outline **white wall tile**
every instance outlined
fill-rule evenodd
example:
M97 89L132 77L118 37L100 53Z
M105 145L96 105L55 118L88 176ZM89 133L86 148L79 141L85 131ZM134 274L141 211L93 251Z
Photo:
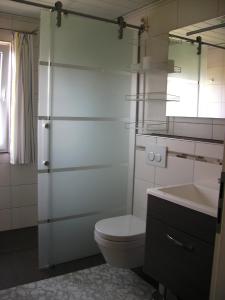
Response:
M12 207L18 207L36 205L37 203L37 185L35 184L31 185L26 185L12 186Z
M203 162L195 161L194 168L194 182L208 186L219 188L219 185L218 180L220 177L222 169L222 166L208 163Z
M213 125L224 125L225 127L225 119L213 119Z
M10 198L11 200L10 193L10 187L8 186L4 186L6 187L0 187L0 209L4 209L12 207L11 206L11 202Z
M135 179L134 199L134 208L140 208L144 210L147 210L147 194L146 192L148 188L152 188L154 185L151 183L147 182L143 180Z
M199 1L193 0L179 0L178 19L178 27L182 27L188 25L190 25L196 23L216 17L218 12L218 1L216 0L197 0Z
M213 125L213 139L222 140L224 140L225 136L225 126L223 125Z
M156 144L157 140L156 137L148 135L146 135L145 144L145 146L147 146L151 144Z
M146 164L145 159L145 151L136 150L136 161L135 174L135 178L141 179L147 181L147 182L151 182L153 183L154 181L155 167L154 167L150 165Z
M37 206L26 206L28 207L13 208L12 211L12 229L20 228L29 227L37 225Z
M190 154L194 154L195 149L195 145L194 141L192 141L182 140L163 137L157 137L157 144L168 147L168 151L180 152L183 153Z
M3 209L5 210L0 210L0 231L10 230L11 228L11 210L9 209Z
M147 46L149 48L147 53L149 54L153 62L166 62L168 59L168 48L169 42L168 33L165 34L161 34L157 36L150 36L147 42L148 43Z
M196 125L201 124L205 124L212 125L213 123L213 119L209 118L204 118L188 117L174 117L174 121L180 123L194 123Z
M15 165L11 166L11 184L14 185L29 184L33 184L37 182L37 172L34 166L26 166Z
M192 182L193 178L193 173L194 163L192 160L179 158L170 156L168 156L167 163L167 167L165 168L161 168L157 167L156 170L155 180L155 184L162 186L179 184L188 183Z
M139 135L139 133L136 137L136 146L140 146L144 147L148 145L149 144L153 143L154 145L156 142L156 137L151 136L147 135Z
M140 134L136 135L136 146L140 146L145 147L145 136L143 135L138 135Z
M7 153L0 153L0 163L9 163L9 154Z
M162 126L160 123L159 125L159 121L165 122L166 120L166 103L163 101L155 101L151 103L146 103L145 110L145 119L148 120L155 121L150 125L149 130L151 130L152 128L153 133L155 128L157 131L157 128L161 129L161 128L165 128L165 124ZM165 91L161 91L159 92L165 93ZM153 84L153 81L151 81L151 84ZM155 123L156 125L153 124ZM150 121L149 123L151 123Z
M5 186L10 185L10 165L8 164L3 164L5 163L1 164L0 165L0 186Z
M202 138L206 138L211 139L212 137L212 125L206 124L202 124L184 123L179 123L175 122L174 125L174 134L180 136L195 137Z
M174 135L174 117L168 117L169 120L168 125L168 134L173 135Z
M149 72L147 73L146 74L146 92L156 92L166 93L167 85L167 72ZM165 107L166 106L166 102L164 101L156 101L152 102L152 100L150 103L146 102L146 106L149 106L150 109L152 106L156 106L157 104L162 106L162 103ZM164 112L164 116L165 118L165 114Z
M145 221L146 221L147 213L147 211L138 206L134 206L133 215Z
M195 154L199 156L203 156L212 158L216 158L223 159L223 157L224 145L214 144L210 143L196 142L196 149Z

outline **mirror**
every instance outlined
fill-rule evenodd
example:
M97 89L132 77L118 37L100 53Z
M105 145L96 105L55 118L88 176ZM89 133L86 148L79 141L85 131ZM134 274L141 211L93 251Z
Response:
M169 116L192 117L213 118L225 118L225 17L218 18L172 31L169 36L169 46L168 59L174 60L175 69L174 73L168 74L167 85L167 93L175 95L180 97L180 102L167 102L166 115Z
M225 83L225 50L213 47L203 45L202 48L200 70L199 98L198 113L198 117L223 118L225 117L225 89L224 91Z

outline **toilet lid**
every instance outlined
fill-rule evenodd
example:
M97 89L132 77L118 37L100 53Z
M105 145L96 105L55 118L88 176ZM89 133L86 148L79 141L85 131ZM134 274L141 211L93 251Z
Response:
M131 241L145 238L145 233L146 223L142 220L132 215L125 215L123 216L116 217L105 219L104 219L96 223L95 228L96 231L102 238L113 241Z

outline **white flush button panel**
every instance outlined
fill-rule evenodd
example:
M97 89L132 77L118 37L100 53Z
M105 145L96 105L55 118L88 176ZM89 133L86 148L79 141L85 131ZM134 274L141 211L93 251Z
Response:
M154 144L151 144L147 146L145 152L145 160L147 164L164 168L166 167L167 153L167 147Z

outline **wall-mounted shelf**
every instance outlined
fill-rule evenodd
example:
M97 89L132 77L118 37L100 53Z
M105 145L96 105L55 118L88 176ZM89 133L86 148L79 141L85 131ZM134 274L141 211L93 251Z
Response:
M166 121L151 121L147 120L149 121L128 122L126 122L126 129L135 129L139 132L138 133L144 134L159 133L163 134L168 133L168 122Z
M171 101L178 102L180 101L180 97L175 95L162 93L160 92L152 92L150 93L142 93L131 95L126 95L125 98L126 101L146 102L156 101L169 102L173 102Z

